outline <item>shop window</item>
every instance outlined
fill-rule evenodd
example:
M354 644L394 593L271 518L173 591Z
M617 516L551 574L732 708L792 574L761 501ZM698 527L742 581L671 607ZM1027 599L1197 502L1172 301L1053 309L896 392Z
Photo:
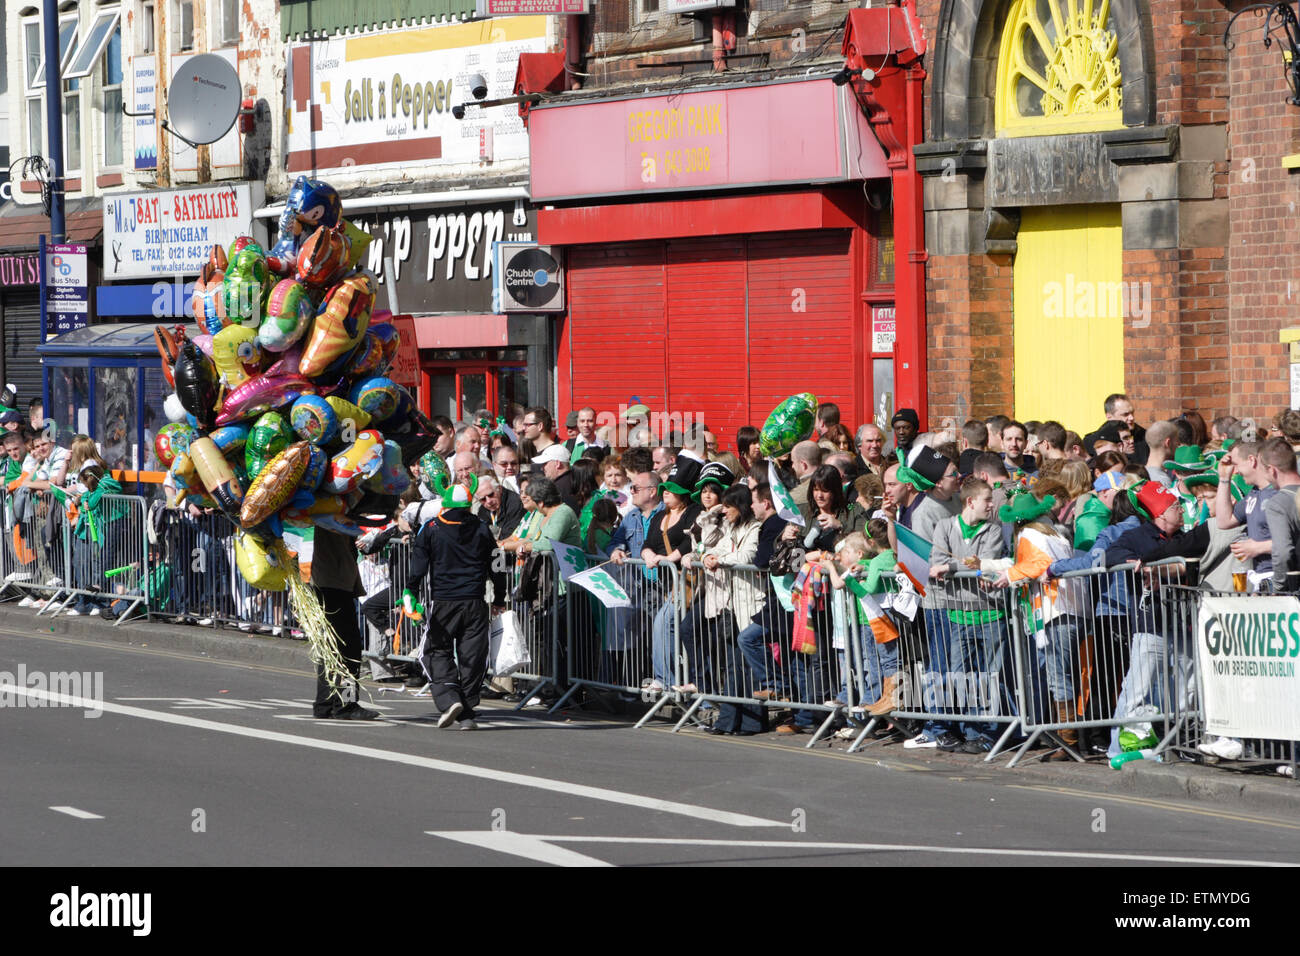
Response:
M998 64L995 113L998 136L1033 135L1104 130L1122 127L1122 84L1117 35L1111 28L1110 5L1103 0L1014 0L1003 31Z
M892 285L895 280L895 252L892 210L886 208L878 215L878 230L873 285Z
M43 39L40 16L32 16L22 20L23 52L27 140L27 154L32 155L43 155L45 151L44 87L47 73L44 58ZM72 53L77 32L78 19L75 13L60 17L60 51L59 74L62 75Z
M81 126L82 118L80 81L75 79L66 81L63 96L64 136L64 164L66 173L71 174L79 172L82 167L82 143Z
M88 77L96 67L102 54L117 30L120 13L119 7L97 11L96 17L69 59L69 64L64 74L67 79Z
M638 23L649 20L656 20L659 15L659 0L630 0L632 6L633 22Z

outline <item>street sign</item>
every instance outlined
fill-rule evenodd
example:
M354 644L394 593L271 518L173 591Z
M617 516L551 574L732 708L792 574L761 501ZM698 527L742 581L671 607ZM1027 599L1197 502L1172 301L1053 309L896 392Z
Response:
M46 318L44 325L46 339L87 326L89 318L89 280L87 246L83 243L45 246L45 284L44 295Z
M586 14L590 12L590 0L477 0L477 15L481 17L496 16L549 15Z
M498 312L561 312L565 309L562 259L559 250L534 243L498 242L496 246L498 265L496 273Z

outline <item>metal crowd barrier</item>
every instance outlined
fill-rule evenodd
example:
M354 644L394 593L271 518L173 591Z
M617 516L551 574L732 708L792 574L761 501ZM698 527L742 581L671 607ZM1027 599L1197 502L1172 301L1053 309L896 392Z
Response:
M1173 589L1195 571L1195 562L1171 559L1144 565L1073 572L1046 582L1032 582L1018 590L1016 626L1020 665L1017 680L1023 702L1021 724L1028 736L1007 765L1015 766L1042 735L1046 734L1072 759L1083 762L1090 747L1081 744L1079 734L1092 738L1092 751L1118 752L1121 728L1141 722L1164 728L1154 753L1165 751L1196 707L1190 655L1191 630L1187 628Z
M21 593L25 600L39 602L39 612L45 612L71 578L66 515L64 508L50 492L28 489L5 493L4 508L5 519L4 576L4 590Z
M515 681L533 682L535 686L522 692L522 697L515 709L521 710L536 698L549 705L550 697L561 696L566 683L565 660L560 637L560 624L570 611L576 593L582 595L581 589L570 587L565 594L554 553L535 552L538 593L532 599L524 600L520 590L528 583L525 578L526 561L518 561L507 569L507 590L528 650L531 663L509 675Z
M986 577L975 571L962 571L928 582L924 600L917 600L912 618L897 610L888 614L898 633L893 654L884 652L873 642L855 641L859 654L858 673L866 675L890 665L897 653L898 705L887 717L923 722L934 734L946 730L984 747L988 761L1003 751L1021 727L1024 710L1016 677L1020 670L1015 614L1011 590L989 590ZM880 718L870 718L849 749L858 751Z
M359 556L363 585L367 585L367 596L361 600L362 633L370 637L363 657L382 662L418 663L418 652L423 630L422 623L414 621L403 613L402 596L408 576L411 553L410 541L394 537L377 553ZM421 603L428 606L427 577L416 596Z
M789 583L753 566L740 565L707 570L697 563L679 576L677 586L682 615L676 635L677 698L691 702L672 730L678 731L703 708L728 704L738 707L760 707L767 711L794 710L796 726L813 732L807 747L812 748L825 734L856 691L857 681L850 679L848 623L851 610L844 591L831 588L829 579L823 579L826 587L809 618L811 644L801 643L800 651L793 648L794 614L786 611L773 590ZM642 721L648 720L670 698L667 694Z
M580 588L570 588L565 620L565 643L568 689L550 710L558 710L576 694L585 689L615 693L631 698L646 698L645 689L654 672L655 622L666 602L676 594L677 572L675 566L665 565L658 569L647 569L643 560L629 558L622 564L606 563L605 567L629 596L632 606L628 608L605 608L596 598ZM590 563L601 563L604 558L589 556ZM668 647L675 653L675 644Z
M1207 762L1207 758L1221 769L1247 772L1289 766L1291 779L1296 779L1296 766L1300 759L1300 741L1253 737L1229 738L1240 744L1240 756L1234 757L1208 754L1200 749L1200 744L1209 743L1212 735L1207 726L1204 714L1204 676L1196 644L1200 634L1199 620L1202 597L1244 597L1244 593L1233 591L1218 591L1202 588L1171 586L1168 590L1180 628L1190 635L1188 650L1193 671L1192 684L1195 690L1192 705L1179 712L1168 749L1177 753L1184 759ZM1292 592L1282 596L1297 597Z
M196 514L183 507L165 510L157 551L169 571L158 575L151 589L150 613L155 616L169 617L178 622L207 622L277 633L297 627L289 605L288 591L275 592L261 591L250 586L239 573L234 552L236 528L226 516L213 510L201 510Z

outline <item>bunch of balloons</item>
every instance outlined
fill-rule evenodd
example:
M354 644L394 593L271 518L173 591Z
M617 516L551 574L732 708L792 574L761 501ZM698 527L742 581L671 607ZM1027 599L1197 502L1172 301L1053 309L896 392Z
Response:
M338 193L326 183L299 177L290 193L270 255L249 236L238 237L227 250L215 245L193 294L192 309L199 330L155 328L165 378L176 389L165 404L171 422L159 430L154 447L169 471L165 484L170 505L186 502L219 509L237 525L236 555L239 571L251 586L281 591L293 583L290 551L295 553L303 579L309 580L314 529L319 527L359 536L364 526L387 523L410 480L407 468L433 446L438 435L407 390L386 376L401 341L388 313L375 311L377 280L358 266L371 237L342 219Z

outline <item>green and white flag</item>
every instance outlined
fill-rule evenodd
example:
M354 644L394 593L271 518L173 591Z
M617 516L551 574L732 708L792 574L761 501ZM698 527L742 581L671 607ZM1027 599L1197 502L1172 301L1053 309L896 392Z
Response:
M769 483L774 503L777 509L778 516L801 527L805 525L805 521L796 504L780 479L774 462L769 460Z
M587 590L596 596L605 607L614 608L632 607L632 603L627 594L612 576L602 567L598 567L576 574L570 579L571 583Z
M552 543L562 581L569 582L574 576L588 567L587 558L582 549L557 542Z

